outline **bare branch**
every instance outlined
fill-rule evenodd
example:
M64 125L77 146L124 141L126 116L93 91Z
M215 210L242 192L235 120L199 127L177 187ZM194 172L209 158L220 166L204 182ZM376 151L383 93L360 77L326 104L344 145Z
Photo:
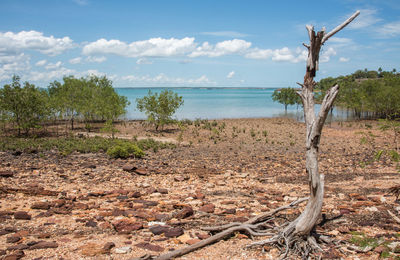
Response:
M315 135L320 135L327 116L332 105L339 91L339 86L340 85L336 84L329 89L324 98L322 102L321 106L316 123L316 128L312 131L314 136Z
M400 224L400 220L395 214L388 210L387 210L390 215L396 222Z
M331 37L339 31L341 30L356 18L360 13L360 11L359 10L354 13L354 14L341 24L328 33L324 36L321 43L323 44Z

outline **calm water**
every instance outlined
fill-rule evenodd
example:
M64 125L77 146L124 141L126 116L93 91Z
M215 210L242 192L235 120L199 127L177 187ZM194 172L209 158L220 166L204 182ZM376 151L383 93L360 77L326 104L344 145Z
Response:
M195 119L199 118L204 119L241 118L255 118L278 117L285 116L284 105L272 101L272 94L275 89L249 89L215 88L174 88L172 90L184 98L184 105L179 109L175 115L177 119ZM148 94L149 88L115 88L119 94L127 97L131 104L128 108L127 119L146 119L145 114L136 109L136 98L140 98ZM289 106L287 116L302 120L302 108L295 106ZM151 92L160 92L164 88L151 88ZM337 116L342 116L337 113L334 114Z

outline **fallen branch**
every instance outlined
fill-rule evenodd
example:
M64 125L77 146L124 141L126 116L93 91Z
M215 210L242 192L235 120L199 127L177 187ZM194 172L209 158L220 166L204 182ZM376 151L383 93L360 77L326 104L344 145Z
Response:
M275 233L266 232L261 228L265 227L266 223L272 220L271 217L275 215L281 211L292 208L301 203L309 199L307 198L301 198L289 204L272 210L254 217L243 223L237 222L224 225L220 226L210 227L206 227L202 229L211 232L221 231L220 232L206 239L199 241L199 242L181 249L178 249L163 255L153 258L159 260L163 260L170 259L181 256L194 251L203 247L217 242L226 237L230 236L236 232L245 232L252 236L271 236Z
M387 211L392 218L399 224L400 224L400 218L395 215L395 214L388 210Z

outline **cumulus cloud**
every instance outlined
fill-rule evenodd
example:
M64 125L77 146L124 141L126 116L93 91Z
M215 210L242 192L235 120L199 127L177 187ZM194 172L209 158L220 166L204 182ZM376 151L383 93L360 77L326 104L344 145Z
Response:
M326 62L330 61L330 57L333 56L335 56L337 54L335 49L333 47L329 47L327 50L323 50L320 57L320 62Z
M43 72L35 71L31 71L28 76L30 82L31 81L45 81L47 82L53 80L62 78L64 76L72 75L76 75L76 71L74 70L62 67L57 67L55 69Z
M82 51L84 55L88 55L88 56L100 54L111 54L128 57L166 57L183 55L191 51L195 48L194 38L185 37L187 38L179 39L172 38L168 39L160 38L152 38L148 40L128 43L117 40L112 40L100 39L94 42L89 43L84 46Z
M282 62L286 61L295 63L306 60L308 54L306 50L302 50L301 48L297 48L294 52L287 47L282 47L284 48L272 50L274 49L261 49L255 48L249 51L245 56L246 58L255 59L270 59L273 61Z
M350 59L349 58L341 57L339 59L340 62L348 62Z
M230 79L235 75L235 71L231 71L231 73L230 71L226 77L229 79Z
M73 58L69 60L69 63L74 64L78 64L82 62L82 58L80 57L75 57L77 58Z
M234 40L230 40L219 42L214 46L205 41L202 45L202 46L195 48L197 49L187 56L194 58L195 57L203 56L214 57L216 57L232 54L242 54L251 47L251 42L248 42L243 40L237 39L232 39Z
M86 58L86 61L91 62L97 63L101 63L107 60L108 59L104 56L90 56Z
M0 33L0 51L7 53L17 53L21 52L25 50L33 50L38 51L44 54L52 56L60 54L66 50L74 47L73 41L69 37L57 38L53 36L44 36L43 33L31 30L33 31L22 31L17 33L11 32Z
M180 85L178 86L191 85L215 85L215 82L211 81L204 75L198 78L192 79L178 78L170 77L164 74L165 73L160 73L160 74L154 77L152 77L148 75L144 76L140 76L130 75L122 77L121 80L126 81L133 83L137 83L149 85L167 84Z
M57 69L61 67L62 63L63 62L59 61L55 63L50 63L45 66L45 69L48 70L53 70Z
M153 62L145 58L141 58L137 60L136 63L136 64L140 65L144 64L148 65L153 63Z
M41 60L35 63L36 66L44 66L47 62L47 60L43 59L45 60Z
M20 74L20 73L25 71L30 70L31 66L30 65L30 58L28 55L21 53L22 54L13 55L9 55L0 53L0 81L11 79L14 74Z

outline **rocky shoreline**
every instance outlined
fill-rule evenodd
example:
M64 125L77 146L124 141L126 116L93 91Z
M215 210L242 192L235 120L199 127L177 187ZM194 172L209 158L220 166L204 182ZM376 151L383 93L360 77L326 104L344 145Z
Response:
M258 214L283 205L307 195L308 189L304 166L304 124L288 119L234 119L210 121L211 129L193 124L181 129L172 128L162 133L157 133L137 122L130 122L119 126L121 135L140 137L168 138L177 140L176 148L148 152L145 158L111 159L104 153L60 155L56 150L40 153L20 153L0 152L0 256L4 259L133 259L146 254L157 255L198 242L210 236L208 232L202 231L201 227L233 222L243 222ZM399 206L394 195L387 192L390 188L400 183L396 162L385 156L378 161L370 161L374 154L371 144L359 142L365 133L374 135L374 149L388 149L391 145L391 133L379 131L376 122L336 122L324 129L321 145L320 170L326 174L326 188L323 212L326 219L333 219L322 226L317 226L317 231L342 241L350 241L357 232L388 242L383 246L377 246L369 250L350 243L333 246L322 255L323 259L352 258L369 259L377 257L388 248L393 256L400 252L399 225L389 214L387 209L399 216ZM264 248L265 254L260 248L244 249L251 241L247 235L239 234L187 255L181 259L274 259L279 256L276 248ZM301 211L300 207L282 212L282 216L289 219L295 218Z

